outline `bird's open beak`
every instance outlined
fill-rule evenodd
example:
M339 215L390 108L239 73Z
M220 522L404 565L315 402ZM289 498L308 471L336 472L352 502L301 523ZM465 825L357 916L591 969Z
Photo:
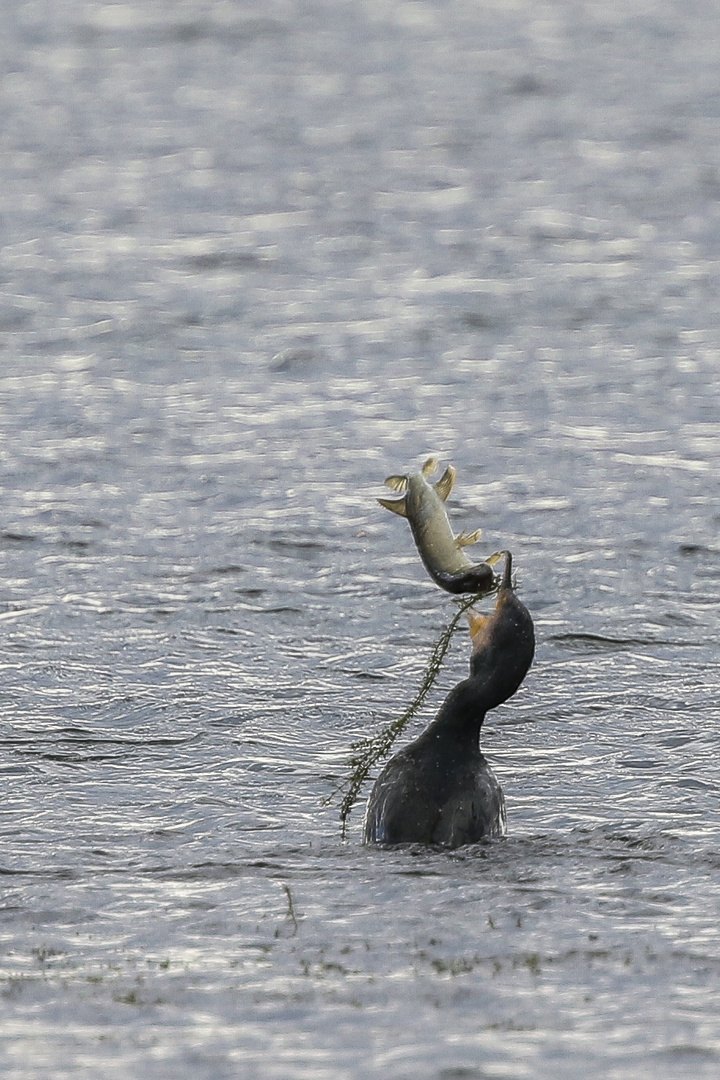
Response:
M505 556L505 565L500 583L494 612L490 615L483 615L470 608L467 612L470 634L473 646L473 653L477 653L487 644L492 633L492 623L507 598L507 592L513 593L512 578L512 555L508 550L496 553L486 561L499 561L500 557Z

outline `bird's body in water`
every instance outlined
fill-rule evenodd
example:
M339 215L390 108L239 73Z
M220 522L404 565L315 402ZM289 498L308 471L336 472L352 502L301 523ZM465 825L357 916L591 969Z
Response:
M414 741L390 760L376 781L368 802L364 831L365 843L391 844L412 843L445 845L453 848L489 837L503 836L506 829L505 803L500 785L479 748L479 733L486 713L509 698L517 690L531 664L534 652L534 631L531 616L515 595L511 581L511 558L509 551L494 613L488 617L474 616L470 619L473 644L470 677L457 685L448 695L431 725Z

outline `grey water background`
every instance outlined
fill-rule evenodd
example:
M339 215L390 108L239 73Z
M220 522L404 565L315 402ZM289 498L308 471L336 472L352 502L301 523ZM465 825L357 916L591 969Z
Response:
M0 738L0 1071L5 1080L255 1079L716 1078L720 1067L719 526L720 14L713 2L405 0L96 3L62 0L2 6L0 205L1 459ZM450 509L456 528L484 528L479 554L509 545L538 635L536 662L518 696L488 717L483 745L507 793L508 839L454 852L363 849L359 805L343 841L331 792L346 777L349 746L399 714L416 690L433 643L456 609L423 573L405 524L374 503L386 474L418 466L430 452L459 469ZM468 639L460 633L416 732L467 668Z

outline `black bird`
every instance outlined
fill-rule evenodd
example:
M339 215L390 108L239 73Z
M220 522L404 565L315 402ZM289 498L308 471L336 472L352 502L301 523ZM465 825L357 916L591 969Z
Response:
M364 828L365 843L392 844L415 843L455 847L506 834L505 801L499 782L480 750L479 735L486 713L515 694L530 666L534 653L534 629L530 614L516 596L512 586L512 556L505 551L505 566L494 612L486 618L473 613L470 622L473 645L469 678L461 682L447 696L435 719L420 736L391 759L377 778L368 802Z

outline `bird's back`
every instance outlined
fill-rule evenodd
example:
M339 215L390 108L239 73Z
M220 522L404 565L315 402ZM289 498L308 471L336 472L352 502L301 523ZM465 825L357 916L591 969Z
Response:
M504 798L498 781L479 749L456 748L454 753L439 753L427 738L428 732L391 759L376 781L367 806L364 837L366 843L394 844L409 843L435 844L456 847L488 837L504 835L506 826Z

